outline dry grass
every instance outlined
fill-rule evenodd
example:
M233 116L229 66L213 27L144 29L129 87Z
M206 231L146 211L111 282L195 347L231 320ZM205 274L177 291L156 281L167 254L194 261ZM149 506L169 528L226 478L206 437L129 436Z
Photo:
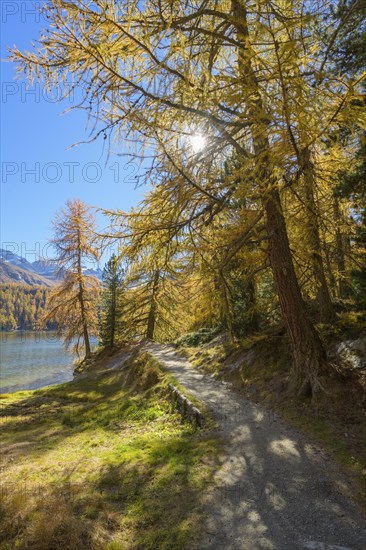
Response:
M87 376L78 381L47 389L2 396L1 422L2 432L0 527L0 549L68 550L171 549L188 548L198 536L203 524L201 496L214 471L217 442L208 431L195 431L172 412L166 397L166 386L170 380L148 356L136 352L123 367L105 373L106 361L94 367Z

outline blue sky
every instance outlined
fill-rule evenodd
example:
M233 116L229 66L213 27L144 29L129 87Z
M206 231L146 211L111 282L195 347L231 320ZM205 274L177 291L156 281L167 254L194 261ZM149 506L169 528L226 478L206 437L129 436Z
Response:
M68 149L73 143L87 139L89 135L85 113L75 110L63 116L62 112L73 104L73 100L67 100L59 104L38 85L29 90L24 82L15 79L15 68L13 64L2 62L1 70L1 244L14 243L14 250L26 255L27 261L34 261L32 250L43 250L51 233L51 220L54 214L70 198L79 198L91 205L108 209L118 209L127 210L141 200L145 188L136 188L135 176L139 167L128 163L128 158L113 156L105 166L106 156L103 152L103 140ZM31 40L38 37L39 29L44 23L32 7L32 2L1 0L1 60L7 57L6 47L16 45L21 49L29 49ZM61 88L55 93L63 93Z

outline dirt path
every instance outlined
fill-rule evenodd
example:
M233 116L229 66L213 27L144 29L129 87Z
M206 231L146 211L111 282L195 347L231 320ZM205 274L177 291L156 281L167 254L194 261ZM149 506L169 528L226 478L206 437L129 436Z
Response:
M220 382L200 373L191 366L188 360L176 355L172 347L149 343L146 348L160 363L168 369L187 390L206 404L219 424L220 435L224 438L225 446L219 469L215 474L214 487L206 496L208 517L205 539L196 545L198 550L252 550L267 549L290 550L306 549L313 550L366 550L366 524L358 512L355 504L344 495L347 485L335 463L324 453L315 448L301 433L285 424L274 414L240 396Z

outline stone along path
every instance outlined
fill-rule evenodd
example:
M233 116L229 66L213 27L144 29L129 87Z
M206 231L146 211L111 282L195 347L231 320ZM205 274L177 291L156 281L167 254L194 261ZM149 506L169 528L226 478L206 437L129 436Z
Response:
M366 525L355 503L345 496L347 484L335 463L329 456L312 445L305 436L283 422L273 413L239 395L220 382L202 374L192 367L188 360L177 355L172 347L149 343L145 349L155 357L157 361L170 371L187 390L205 404L218 424L220 435L225 442L219 469L215 474L213 488L205 494L206 509L208 517L204 540L197 543L196 550L252 550L267 549L290 550L366 550Z

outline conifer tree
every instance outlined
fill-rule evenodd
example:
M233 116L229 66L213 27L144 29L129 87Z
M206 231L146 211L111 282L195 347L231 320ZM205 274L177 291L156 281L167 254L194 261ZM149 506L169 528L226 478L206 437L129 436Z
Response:
M178 336L179 319L174 317L175 306L179 303L179 288L177 284L177 275L171 261L167 262L163 255L152 247L141 249L141 254L131 256L129 268L126 275L126 328L131 339L144 339L163 341L168 341Z
M55 260L59 267L59 272L65 276L60 284L51 292L47 307L48 311L44 320L54 320L57 324L59 333L63 338L66 349L71 346L79 354L83 348L86 359L91 353L90 337L98 335L98 316L97 303L100 284L96 277L84 275L85 263L99 260L99 251L95 240L96 220L89 206L78 199L67 200L66 208L59 211L53 221L54 236L51 242L56 254Z
M338 202L340 198L346 198L352 201L352 209L356 227L354 236L355 250L352 274L352 281L358 306L365 311L366 307L366 175L366 130L361 118L355 117L352 126L352 131L348 128L343 128L344 141L354 143L356 148L353 162L348 165L341 175L341 180L336 193L335 204L339 209ZM341 27L333 54L337 72L345 74L356 73L362 78L362 85L363 95L355 101L355 108L365 113L366 107L366 0L347 0L339 2L335 17L338 22L345 18L345 23ZM344 267L343 254L339 254L341 262L340 271ZM347 296L347 288L343 290L343 295Z
M294 360L293 387L309 395L322 387L321 379L327 373L325 351L306 308L288 232L287 197L292 191L300 196L302 211L314 209L313 216L307 216L308 240L311 250L308 258L325 318L332 318L332 313L321 247L318 202L313 177L318 175L316 158L327 135L351 124L355 117L365 121L365 115L357 106L361 76L350 73L334 78L330 54L347 15L341 17L340 25L327 24L334 4L297 1L288 3L260 2L249 5L239 1L173 2L169 0L138 2L100 0L93 2L51 0L43 6L50 26L32 52L23 53L14 48L11 56L30 79L44 79L49 87L72 76L73 82L85 86L83 98L87 111L103 125L96 135L110 133L120 140L124 132L130 137L152 145L155 157L147 173L151 182L161 187L153 198L162 208L153 223L153 230L161 231L162 226L171 239L182 239L217 220L233 198L257 202L266 233L268 257L282 314L291 345ZM184 139L197 132L207 139L206 150L192 155L182 154ZM239 226L227 238L240 249L248 233ZM223 176L224 162L237 154L237 170ZM305 206L300 192L306 184L308 192ZM326 40L321 43L322 29Z
M124 323L123 319L124 305L124 277L125 273L117 256L113 254L103 269L101 297L100 318L100 330L99 328L100 344L104 347L113 348L117 342L123 338L123 329Z

